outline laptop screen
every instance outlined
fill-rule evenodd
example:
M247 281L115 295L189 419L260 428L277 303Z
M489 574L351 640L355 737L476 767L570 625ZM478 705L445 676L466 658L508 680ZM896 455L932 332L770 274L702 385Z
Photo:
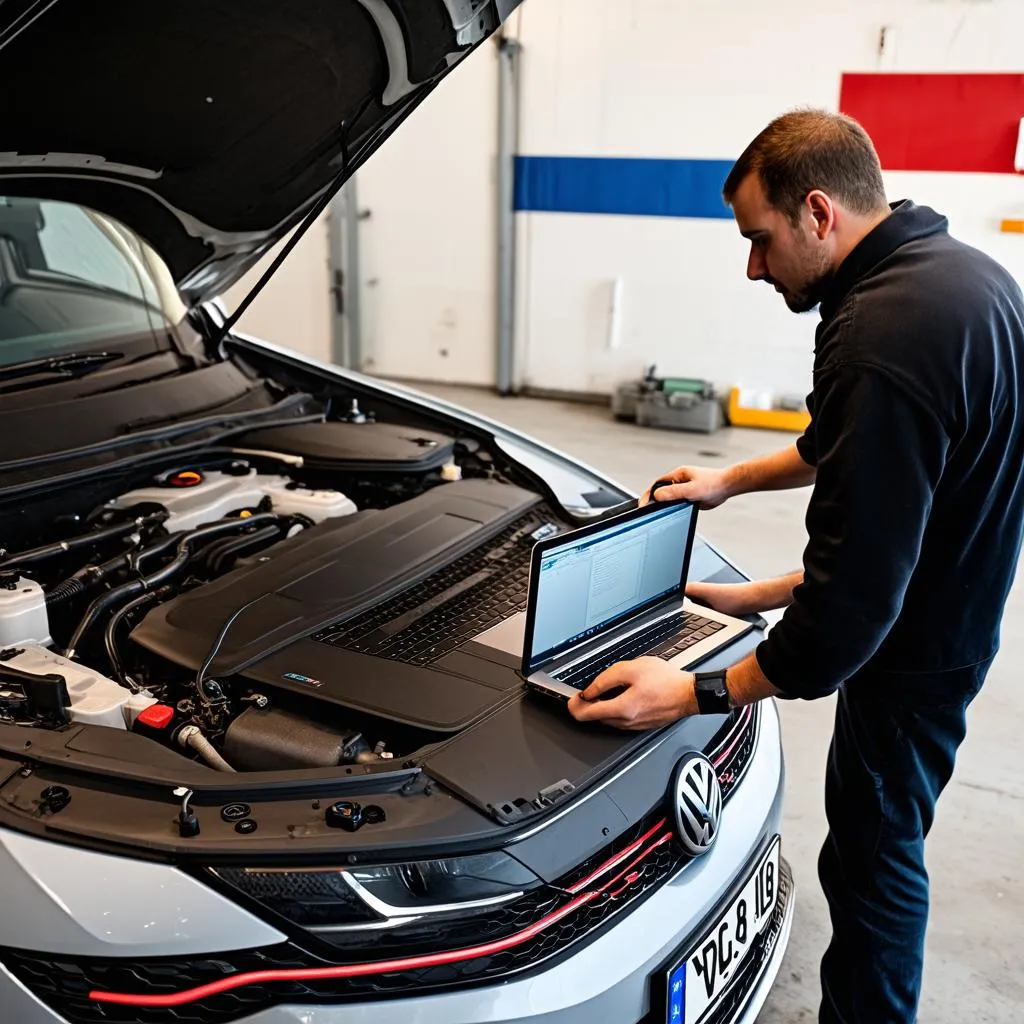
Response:
M562 544L553 545L541 554L536 587L536 602L529 660L532 667L681 589L694 506L684 503L657 510L573 540L571 536Z

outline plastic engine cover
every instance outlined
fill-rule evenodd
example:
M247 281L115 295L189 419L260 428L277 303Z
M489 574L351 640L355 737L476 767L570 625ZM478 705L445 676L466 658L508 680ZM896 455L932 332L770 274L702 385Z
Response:
M108 503L111 508L125 508L142 503L156 503L166 508L170 515L165 525L170 532L186 531L221 518L237 510L258 506L264 499L269 498L274 511L283 514L304 514L316 522L353 514L358 510L353 502L338 491L310 489L294 485L288 477L260 474L253 470L241 476L216 471L201 473L183 473L169 479L195 481L185 484L165 483L131 491Z
M145 708L157 702L155 698L135 693L116 682L84 666L61 657L38 645L28 644L12 656L5 659L5 664L35 675L58 674L64 677L71 703L69 713L72 722L126 729Z

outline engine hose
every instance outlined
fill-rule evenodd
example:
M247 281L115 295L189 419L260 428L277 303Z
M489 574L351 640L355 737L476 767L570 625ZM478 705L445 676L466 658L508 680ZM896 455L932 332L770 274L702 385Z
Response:
M132 533L144 526L164 521L168 515L164 512L129 521L11 555L0 561L0 571L45 560L51 557L94 545Z
M67 602L84 593L87 589L85 583L81 580L73 577L63 581L46 593L45 597L47 608L51 609Z
M214 542L203 553L203 563L214 576L220 576L231 567L237 559L250 552L261 550L269 543L287 533L280 525L276 524L240 536L223 538Z
M122 553L103 563L89 565L81 569L46 593L47 608L52 609L66 603L115 573L130 565L130 553ZM135 534L135 544L139 541L141 535Z
M129 564L131 569L139 574L143 575L142 571L143 563L157 557L171 549L176 548L181 539L180 534L171 534L151 546L136 552L130 556Z
M168 564L155 572L112 588L93 600L79 623L64 653L65 658L72 659L84 636L107 610L140 593L160 586L186 566L197 544L208 538L274 521L280 518L270 512L242 518L225 519L196 529L180 537L175 537L177 548L175 556ZM142 552L137 562L148 552ZM162 542L157 547L169 546Z
M186 725L178 732L177 741L184 747L190 747L210 766L219 771L235 773L235 769L221 756L196 725Z
M114 612L105 629L105 645L108 657L112 667L114 678L119 682L134 690L136 688L129 680L117 645L116 632L125 617L146 604L158 601L167 595L171 588L161 588L160 590L148 591L134 598Z
M174 557L167 565L143 578L148 588L164 583L186 565L192 556L198 543L208 538L279 521L281 517L273 513L257 513L248 516L221 520L195 530L187 534L180 540Z

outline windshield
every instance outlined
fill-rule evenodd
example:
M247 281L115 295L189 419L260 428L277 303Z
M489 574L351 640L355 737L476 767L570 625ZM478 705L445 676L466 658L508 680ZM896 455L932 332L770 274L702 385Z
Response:
M46 200L0 197L0 366L58 355L121 338L164 335L182 321L186 312L167 267L155 251L125 226L102 214L76 205Z

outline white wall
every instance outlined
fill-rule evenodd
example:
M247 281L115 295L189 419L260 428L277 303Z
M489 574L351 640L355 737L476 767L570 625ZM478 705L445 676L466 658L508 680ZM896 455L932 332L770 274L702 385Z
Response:
M1024 71L1024 0L593 0L526 0L508 28L523 42L520 150L525 155L734 159L769 119L797 105L837 106L843 71ZM652 361L665 373L705 376L722 385L739 384L802 395L808 390L815 316L792 316L772 290L744 279L746 249L731 221L536 213L518 216L517 359L520 383L539 388L605 393ZM364 340L368 371L401 377L491 385L495 366L495 162L497 74L496 48L489 43L464 62L359 173L359 200L371 215L361 226ZM990 252L1024 282L1024 236L998 233L1001 218L1024 215L1024 177L893 173L887 179L891 199L910 197L948 214L954 234ZM614 280L621 279L621 314L615 347L609 347L611 294ZM882 63L876 49L882 26L896 28L895 47Z
M897 28L896 47L886 71L1024 71L1024 2L1008 0L730 0L529 0L522 9L524 107L520 150L526 155L735 158L755 134L778 113L798 105L837 106L841 72L878 70L877 42L882 25ZM768 287L745 281L745 246L730 222L540 214L523 215L524 254L519 345L523 383L537 387L604 392L651 361L663 371L802 394L808 389L815 316L794 317ZM890 199L909 197L948 214L954 234L992 253L1024 282L1024 237L998 233L999 219L1024 212L1024 180L1007 175L888 174ZM610 296L614 279L622 278L619 347L608 348Z
M327 215L312 226L240 320L239 330L323 360L331 360L333 311L330 288ZM222 297L229 312L233 312L286 242L287 238L265 256L257 266Z
M358 205L370 214L359 226L362 291L363 368L368 372L393 377L490 385L495 381L496 265L496 175L498 58L495 45L486 43L463 61L357 174Z

